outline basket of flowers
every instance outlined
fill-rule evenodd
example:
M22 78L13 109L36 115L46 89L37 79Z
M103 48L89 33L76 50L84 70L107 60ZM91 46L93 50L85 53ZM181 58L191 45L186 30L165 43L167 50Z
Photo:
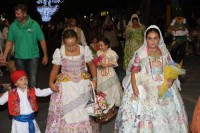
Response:
M106 98L106 94L100 91L97 94L94 89L95 88L93 88L94 102L89 104L85 107L87 111L90 116L94 117L95 121L99 123L103 123L108 121L113 118L116 114L117 112L115 108L114 101L115 100Z

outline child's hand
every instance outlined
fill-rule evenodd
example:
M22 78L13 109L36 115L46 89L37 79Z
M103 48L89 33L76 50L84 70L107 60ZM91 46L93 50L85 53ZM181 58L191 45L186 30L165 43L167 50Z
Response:
M174 79L169 78L168 80L167 78L167 87L169 88L173 85Z
M100 66L100 62L99 63L98 61L97 66Z
M59 92L59 88L56 84L52 83L49 84L49 85L52 91L55 92Z

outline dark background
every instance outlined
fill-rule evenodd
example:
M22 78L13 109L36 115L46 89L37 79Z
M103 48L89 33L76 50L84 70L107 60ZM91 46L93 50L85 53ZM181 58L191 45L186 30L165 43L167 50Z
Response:
M143 23L147 25L152 22L150 17L158 18L154 16L162 16L165 17L166 9L166 3L168 0L64 0L64 2L59 4L60 5L60 9L55 14L52 18L52 20L60 21L61 20L65 18L81 16L85 15L89 15L91 13L95 14L99 14L101 11L108 10L111 14L122 13L130 16L130 15L134 13L138 10L140 10L143 20L142 18ZM27 4L29 8L29 13L32 18L37 20L41 23L41 18L39 13L37 12L36 7L36 0L0 0L0 14L5 13L7 17L7 18L11 19L15 18L13 9L16 4L23 3ZM182 9L183 13L186 18L190 16L191 12L195 12L199 14L200 12L199 10L200 6L200 0L170 0L168 1L171 1L172 17L175 9L177 7Z

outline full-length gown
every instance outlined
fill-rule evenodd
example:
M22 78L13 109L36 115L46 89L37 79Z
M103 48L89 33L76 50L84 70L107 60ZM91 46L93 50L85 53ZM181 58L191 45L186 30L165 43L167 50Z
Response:
M188 133L188 123L184 105L178 89L180 88L180 83L178 79L175 80L171 88L161 97L159 97L158 93L161 86L163 82L163 67L168 63L172 61L171 57L168 51L165 46L160 47L162 55L161 57L156 57L148 56L146 46L142 46L135 54L129 65L130 70L127 68L127 74L123 81L124 93L121 105L119 109L115 124L115 132L120 133ZM133 89L131 83L131 70L136 71L136 70L141 70L135 74L136 82L139 92L139 98L132 100L131 97L133 93Z
M130 61L131 60L133 56L135 51L137 50L142 46L144 38L144 30L145 28L142 24L141 26L137 28L132 28L134 27L127 26L125 33L126 38L124 52L124 57L123 66L124 70L126 70Z
M76 56L65 56L65 47L63 44L60 49L56 49L54 53L52 63L57 65L61 65L61 74L59 74L57 78L56 83L59 87L59 93L53 93L51 97L49 108L48 117L47 122L46 133L97 133L98 125L91 120L85 108L85 106L88 102L91 96L90 89L90 82L91 84L90 78L87 72L87 68L86 63L91 61L93 59L92 54L88 46L83 46L79 45L80 51L80 55Z

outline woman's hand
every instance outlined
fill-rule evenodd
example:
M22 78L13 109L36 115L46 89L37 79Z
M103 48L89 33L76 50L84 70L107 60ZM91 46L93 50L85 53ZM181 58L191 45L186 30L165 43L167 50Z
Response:
M59 87L54 83L50 83L49 85L52 91L55 92L59 92Z
M92 82L93 87L96 88L97 86L97 79L93 79Z
M135 87L134 86L133 91L131 98L132 100L136 100L136 99L139 95L139 91L137 87Z
M169 78L168 80L167 78L167 85L169 89L173 84L174 80L174 79Z

